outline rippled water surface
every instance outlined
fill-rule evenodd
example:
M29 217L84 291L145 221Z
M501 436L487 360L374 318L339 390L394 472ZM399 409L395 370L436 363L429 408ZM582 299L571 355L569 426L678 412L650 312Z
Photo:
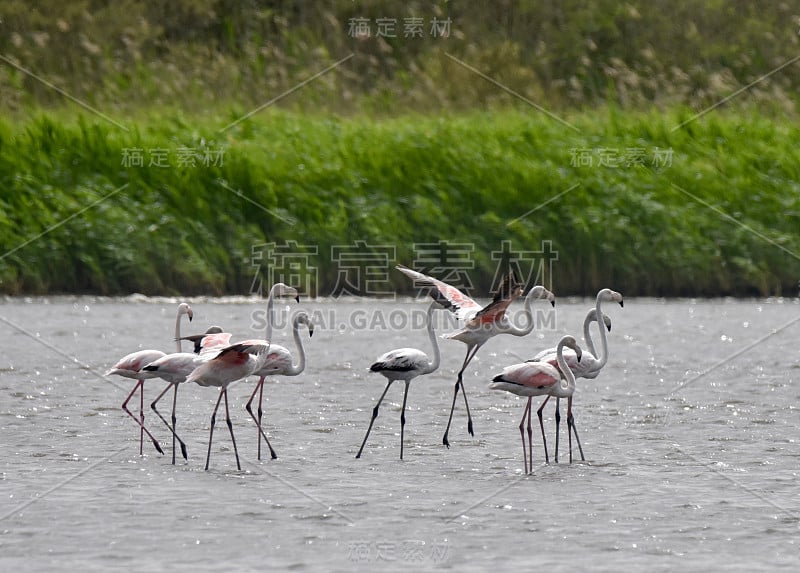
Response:
M411 318L426 308L422 302L303 302L290 308L309 310L320 323L312 339L304 333L309 365L302 376L269 380L265 388L265 426L279 459L256 460L256 428L243 409L255 379L231 386L231 413L243 469L237 472L224 416L218 419L209 471L203 471L210 415L218 394L216 388L180 387L177 430L188 446L189 460L170 465L170 432L148 409L146 423L167 450L163 457L146 440L143 458L138 455L138 428L119 408L133 381L101 376L120 356L144 347L173 351L174 301L79 299L12 300L0 304L0 435L0 570L50 570L341 571L361 568L486 570L491 567L542 567L559 570L797 570L800 565L800 448L799 444L800 306L796 301L682 301L626 300L625 307L604 308L613 321L608 366L595 381L579 380L574 409L587 461L569 464L563 442L560 463L545 465L537 428L534 432L534 475L524 476L518 427L524 400L488 389L488 380L505 366L554 344L564 332L579 334L583 316L592 301L559 299L557 319L525 338L496 337L484 346L464 376L476 432L468 437L462 400L458 401L449 451L441 443L456 374L465 349L458 341L441 340L442 367L411 384L407 414L405 461L398 461L402 384L391 388L361 460L354 457L385 379L366 370L378 353L409 345L430 353L430 340ZM252 337L254 302L192 301L195 317L185 334L220 323L237 338ZM165 386L159 379L146 382L147 404ZM547 407L546 427L552 454L553 412ZM273 340L294 348L284 327Z

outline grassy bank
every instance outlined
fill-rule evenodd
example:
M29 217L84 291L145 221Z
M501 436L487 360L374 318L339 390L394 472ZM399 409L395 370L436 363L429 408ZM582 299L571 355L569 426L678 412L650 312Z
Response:
M678 3L667 0L558 0L473 2L452 0L366 0L291 0L247 2L224 0L156 0L148 2L97 0L4 0L0 7L0 65L0 109L11 112L62 103L62 96L20 68L26 69L98 109L129 113L142 107L173 106L194 110L209 110L219 101L237 101L251 108L289 89L351 53L353 58L283 102L301 109L348 113L369 109L411 110L472 109L507 103L509 97L455 60L475 68L548 109L591 107L608 102L627 107L686 105L701 110L752 81L747 98L796 114L800 76L789 69L770 73L797 56L800 47L798 3L767 0L684 0ZM415 32L408 29L409 19L419 22Z
M234 110L216 117L190 117L166 111L144 115L120 128L90 116L79 119L53 112L13 124L0 119L0 246L6 255L0 260L0 293L248 293L253 279L252 247L261 243L293 241L319 249L309 260L319 269L318 295L331 294L341 267L332 260L331 247L363 240L368 245L395 245L397 262L413 263L416 244L443 241L474 244L472 280L479 295L488 288L498 262L490 256L507 239L515 250L539 250L549 240L559 256L552 266L554 288L559 294L586 293L607 285L632 295L796 294L800 265L800 127L745 112L715 112L673 131L691 112L678 110L666 114L607 111L566 115L568 126L531 110L448 116L404 116L394 119L316 117L266 111L221 132L240 115ZM397 288L408 289L404 279L389 273Z

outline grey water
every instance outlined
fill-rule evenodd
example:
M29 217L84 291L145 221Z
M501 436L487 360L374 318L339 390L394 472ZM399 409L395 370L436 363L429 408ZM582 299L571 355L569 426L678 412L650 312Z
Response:
M586 460L569 463L564 427L558 464L552 461L555 427L550 404L544 413L551 463L546 465L534 414L534 474L524 476L519 428L524 399L488 389L488 382L505 367L555 344L564 332L579 336L583 317L593 300L559 298L554 317L536 314L539 328L526 337L496 336L481 349L464 376L476 435L468 436L463 399L458 398L448 450L442 444L456 375L466 348L457 341L439 339L443 360L438 372L412 381L408 402L404 461L399 461L401 383L390 388L361 459L354 458L386 379L366 369L380 353L409 345L431 354L430 342L418 317L426 309L423 301L307 301L278 305L282 313L305 309L319 322L313 337L301 331L309 362L303 375L270 379L265 384L264 426L279 458L256 460L257 429L243 408L256 379L231 385L231 416L243 469L237 470L224 414L218 415L209 470L203 471L211 415L218 389L180 386L176 429L187 445L189 458L171 465L171 434L146 406L165 385L160 379L145 382L146 424L165 448L161 456L145 438L143 457L139 455L139 431L119 407L135 382L102 375L120 356L145 347L173 351L175 299L60 298L0 300L0 571L267 571L432 570L484 571L490 568L546 567L550 570L674 570L796 571L800 565L800 423L800 305L797 300L680 300L626 299L624 308L603 306L613 322L607 366L596 380L578 380L574 413ZM256 335L262 301L193 299L194 321L181 324L184 335L218 323L238 339ZM282 323L272 339L295 351L289 330ZM440 316L439 333L455 326Z

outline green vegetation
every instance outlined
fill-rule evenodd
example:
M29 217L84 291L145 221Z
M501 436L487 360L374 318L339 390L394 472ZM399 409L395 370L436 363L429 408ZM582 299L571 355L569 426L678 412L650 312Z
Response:
M549 239L560 258L553 265L553 285L558 294L586 293L608 284L630 295L794 294L800 272L800 148L800 126L753 115L714 113L671 130L692 116L688 110L669 113L626 113L612 109L563 116L572 128L533 110L446 115L407 115L392 119L323 117L267 110L220 133L238 114L194 118L175 112L141 117L127 132L99 120L44 113L24 122L0 121L0 246L13 252L0 260L0 291L7 293L248 293L253 275L251 248L259 243L292 241L318 247L319 294L329 294L338 277L330 247L362 240L369 245L397 245L397 262L412 263L414 243L445 241L475 243L476 270L471 275L479 293L488 288L497 264L489 255L509 239L514 249L537 250ZM187 150L201 155L192 167L182 156ZM408 283L391 274L397 289L408 290ZM164 167L150 165L162 152ZM145 165L130 164L139 155Z
M503 240L516 250L539 251L549 240L558 254L551 282L559 294L586 293L607 285L631 295L796 294L800 267L800 129L798 121L800 14L795 3L766 0L496 0L491 2L352 0L178 0L146 2L131 0L4 0L0 10L0 293L249 293L254 245L295 243L316 248L320 295L329 293L340 277L330 252L333 245L395 245L397 262L412 263L418 243L474 243L474 286L480 294L489 289ZM419 37L408 37L409 18L417 18ZM392 273L395 288L408 290L408 282Z
M391 110L457 111L508 104L509 96L446 56L452 55L548 109L562 110L611 103L625 107L688 105L699 111L800 54L800 10L797 3L771 0L503 0L476 2L468 0L360 0L160 0L144 2L133 0L4 0L0 5L0 54L110 115L129 115L140 109L174 105L188 111L217 113L219 102L236 102L250 110L351 53L354 58L280 103L285 106L342 113ZM4 62L0 67L0 106L21 112L32 105L61 104L63 96ZM744 97L785 112L795 111L800 79L795 67L760 80ZM419 17L421 37L407 37L407 18ZM357 35L356 19L364 19L370 35ZM379 35L379 19L394 24Z

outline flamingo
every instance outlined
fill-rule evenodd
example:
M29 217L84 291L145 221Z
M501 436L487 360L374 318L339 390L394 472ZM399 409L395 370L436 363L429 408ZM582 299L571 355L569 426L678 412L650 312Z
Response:
M238 470L241 469L232 423L230 419L227 389L230 383L247 377L263 366L270 345L260 344L238 343L223 348L212 358L204 362L192 371L186 378L186 382L195 382L202 386L212 386L220 388L220 393L211 417L208 449L205 470L209 468L210 456L217 411L223 398L225 399L226 422L231 436Z
M258 459L261 460L261 438L263 437L270 451L271 458L276 460L277 456L262 428L262 409L263 387L266 376L273 375L296 376L305 370L306 356L299 334L299 328L302 323L308 328L309 336L313 336L314 326L307 313L301 311L293 317L293 336L298 355L298 362L294 365L291 352L285 347L274 344L270 345L269 352L263 367L252 374L260 377L258 382L246 405L246 409L258 427L259 432L258 441ZM259 417L254 416L251 406L257 391L259 395L257 412Z
M589 350L582 353L582 359L578 362L576 353L567 350L564 357L569 368L576 377L595 378L602 366L596 356L596 352L590 331L591 323L597 321L597 315L596 308L591 308L584 319L583 328L584 339ZM542 351L526 362L546 362L557 368L557 348L553 347ZM546 462L549 463L546 440L543 424L542 413L545 406L549 400L549 395L537 411L541 430ZM557 428L556 439L556 454L555 459L558 463L558 454L560 415L557 406L556 415ZM607 330L611 331L611 320L607 315L603 315L603 321ZM582 448L576 432L575 434L579 449L582 455Z
M300 298L297 289L278 281L271 288L267 300L266 317L265 340L253 339L242 342L257 344L265 344L271 347L270 355L276 352L276 359L283 357L284 351L288 358L288 362L291 367L291 355L286 348L278 345L271 345L273 322L273 313L274 297L287 296L294 298L299 304ZM262 405L263 393L263 382L267 374L258 371L253 373L260 377L255 389L246 406L247 411L256 423L259 431L258 442L258 459L261 460L261 438L263 437L270 451L271 458L276 460L277 456L262 428L261 422L263 415ZM301 359L297 372L289 375L297 375L305 369L305 356L297 336L295 339L298 345ZM251 404L256 390L260 390L259 396L258 419L253 415ZM309 332L313 334L313 325L308 321ZM295 330L295 337L298 331ZM306 314L305 319L309 319Z
M195 353L179 352L165 355L141 368L145 378L161 378L167 381L167 385L151 404L151 408L171 431L173 435L173 441L172 464L175 465L175 440L180 444L181 452L184 459L188 460L186 445L176 434L176 406L178 385L184 382L189 374L202 362L214 356L213 348L209 334L222 334L222 329L217 326L212 326L203 334L183 337L178 340L189 340L194 342ZM171 426L157 409L157 404L170 388L174 388L172 408ZM230 334L225 333L224 337L217 337L213 339L217 343L215 348L221 348L229 343ZM208 337L207 345L203 347L203 343ZM200 355L204 347L206 351Z
M142 368L148 364L166 355L161 350L152 350L148 349L135 352L127 355L120 359L105 375L118 375L138 381L131 392L126 398L122 405L122 409L140 426L140 455L143 455L143 438L146 433L158 452L162 454L164 453L159 443L147 429L144 424L144 399L143 382L149 376L142 374ZM177 310L175 328L175 336L177 351L180 352L180 324L182 315L186 315L191 322L193 315L193 311L187 303L181 303ZM127 404L138 389L140 393L140 410L138 419L128 410Z
M532 397L543 395L561 397L571 397L575 389L575 377L566 362L563 352L565 347L571 348L575 352L576 360L581 361L582 352L574 337L566 335L559 342L557 348L557 362L561 368L561 371L547 362L524 362L506 367L501 374L495 376L489 385L490 389L503 390L528 398L519 427L522 441L525 474L532 473L532 440L531 413ZM527 416L528 450L526 453L524 429ZM562 383L562 371L567 384ZM568 425L571 418L568 411Z
M601 302L617 302L624 308L623 298L621 294L605 287L597 293L595 306L588 312L583 324L584 338L591 351L591 354L585 353L580 365L575 361L574 356L570 354L566 358L568 366L575 376L590 379L595 379L608 361L608 348L606 330L611 331L610 319L601 310ZM598 360L590 332L590 323L597 320L597 316L603 316L606 329L598 324L601 344L601 355ZM537 354L532 361L545 361L557 367L554 349L548 349ZM556 442L555 461L558 462L560 423L560 398L556 397ZM543 442L546 450L546 441L544 435L542 416L543 409L549 400L549 395L541 405L537 412L542 430ZM571 427L578 445L582 462L585 459L574 422L568 421L568 427ZM572 461L571 445L573 436L569 433L570 461ZM568 411L571 412L572 395L568 399Z
M468 419L468 433L474 436L472 420L463 383L463 373L479 349L491 338L499 334L508 334L516 336L525 336L533 330L534 318L531 309L532 299L546 299L555 307L555 298L552 292L539 285L530 289L525 299L525 314L528 322L526 327L518 328L511 324L505 315L508 306L522 294L522 287L513 281L513 274L509 273L490 304L482 308L478 303L456 288L434 278L399 265L395 267L412 279L416 284L430 288L429 293L433 299L465 321L464 325L460 330L444 335L443 338L458 340L467 345L466 355L457 376L448 424L443 437L443 444L449 448L448 436L459 389L463 392Z
M400 459L403 460L403 444L407 395L411 380L421 375L429 374L438 369L440 362L440 353L432 322L432 314L438 303L432 301L427 312L427 329L433 350L433 360L431 361L425 353L415 348L401 348L390 351L378 357L375 363L370 366L371 372L378 372L388 379L386 387L372 411L372 415L368 429L356 457L360 458L374 422L378 415L379 407L390 387L395 380L404 380L405 386L400 422L401 426L401 438Z

